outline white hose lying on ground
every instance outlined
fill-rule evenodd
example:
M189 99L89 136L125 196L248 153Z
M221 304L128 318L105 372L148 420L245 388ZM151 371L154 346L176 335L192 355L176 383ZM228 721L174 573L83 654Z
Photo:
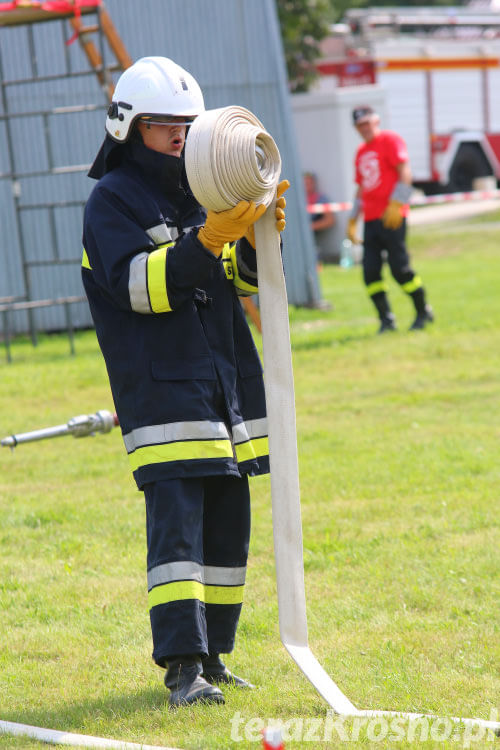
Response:
M0 721L0 734L4 733L16 736L25 736L48 743L70 746L79 746L93 748L107 748L110 750L180 750L175 748L169 748L161 746L153 746L139 743L122 741L66 732L28 725L4 721Z

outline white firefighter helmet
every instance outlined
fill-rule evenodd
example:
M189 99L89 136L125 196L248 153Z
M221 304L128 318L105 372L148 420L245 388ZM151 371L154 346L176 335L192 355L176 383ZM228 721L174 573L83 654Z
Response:
M121 75L118 81L108 110L105 128L113 140L122 143L128 140L134 122L141 116L165 115L194 117L205 110L202 92L194 77L184 69L168 58L157 56L140 58Z

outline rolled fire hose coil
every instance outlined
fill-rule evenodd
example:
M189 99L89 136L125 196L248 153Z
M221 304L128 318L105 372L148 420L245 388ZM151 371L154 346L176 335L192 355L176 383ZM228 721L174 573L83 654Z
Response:
M189 184L194 195L205 208L219 212L232 208L242 199L269 206L275 196L276 187L281 171L281 161L279 151L274 141L257 117L243 107L231 106L207 111L197 117L190 127L186 143L185 160Z

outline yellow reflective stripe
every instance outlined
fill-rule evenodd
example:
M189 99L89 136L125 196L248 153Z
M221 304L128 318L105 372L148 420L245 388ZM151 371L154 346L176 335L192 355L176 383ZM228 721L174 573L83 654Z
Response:
M88 270L92 270L85 248L83 248L82 261L82 267L88 269Z
M367 291L370 297L377 293L387 291L387 286L385 282L381 280L382 281L377 281L367 285Z
M258 292L258 284L250 284L242 280L239 275L236 254L236 243L230 249L230 255L232 263L234 279L233 283L236 288L250 293L250 294L254 294Z
M188 580L186 581L178 581L161 585L154 588L148 593L148 604L150 609L158 605L180 600L196 599L202 602L210 604L240 604L243 600L243 596L244 586L215 586L205 585L197 581Z
M269 451L268 437L263 437L256 439L250 440L240 444L235 445L237 459L239 463L245 461L254 459L259 456L263 456L268 455Z
M215 586L205 585L205 603L210 604L239 604L243 602L243 596L244 586Z
M238 276L237 278L235 277L234 285L236 289L247 292L250 294L254 294L258 293L258 286L249 284L245 282Z
M407 293L410 294L418 289L422 286L422 281L419 276L415 276L412 280L402 285L403 290Z
M166 272L167 254L168 248L175 244L172 242L161 246L149 254L147 262L147 283L150 302L153 312L157 313L168 312L172 309L169 302L166 283Z
M204 602L204 588L203 584L197 581L179 581L161 585L154 588L148 593L148 600L149 608L169 602L190 599L197 599Z
M184 441L142 447L129 454L130 463L133 471L144 465L183 460L212 459L232 457L233 453L230 440L226 439L200 441L196 440Z
M234 276L232 264L231 251L230 243L226 243L223 247L222 255L222 259L224 271L227 278L231 281L233 281Z

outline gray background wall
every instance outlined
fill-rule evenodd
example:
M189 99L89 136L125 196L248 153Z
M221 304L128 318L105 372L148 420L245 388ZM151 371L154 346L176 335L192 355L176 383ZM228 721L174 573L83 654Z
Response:
M29 286L31 299L83 294L80 277L82 207L93 185L83 168L67 172L66 167L90 164L102 140L107 100L77 41L69 46L63 42L72 34L68 21L54 21L0 29L0 41L2 94L0 106L0 296L26 296ZM276 10L274 0L185 0L181 3L162 0L107 0L106 7L132 59L148 55L169 56L190 71L202 86L207 108L238 104L255 112L275 139L282 155L283 173L293 184L287 195L288 206L284 256L289 301L297 306L315 304L320 298L313 240L304 206L301 171L291 111ZM36 311L37 327L51 329L63 327L64 311L58 307ZM90 325L90 318L85 302L72 307L76 325ZM18 330L26 327L26 315L18 314L14 323ZM105 64L115 61L105 42L102 47ZM18 82L31 77L49 79L32 83ZM71 106L88 105L84 111L72 112ZM28 264L23 266L20 247L22 243ZM84 24L94 23L94 15L84 16ZM69 77L50 79L71 72ZM9 136L13 165L9 158ZM99 35L91 37L99 44Z

